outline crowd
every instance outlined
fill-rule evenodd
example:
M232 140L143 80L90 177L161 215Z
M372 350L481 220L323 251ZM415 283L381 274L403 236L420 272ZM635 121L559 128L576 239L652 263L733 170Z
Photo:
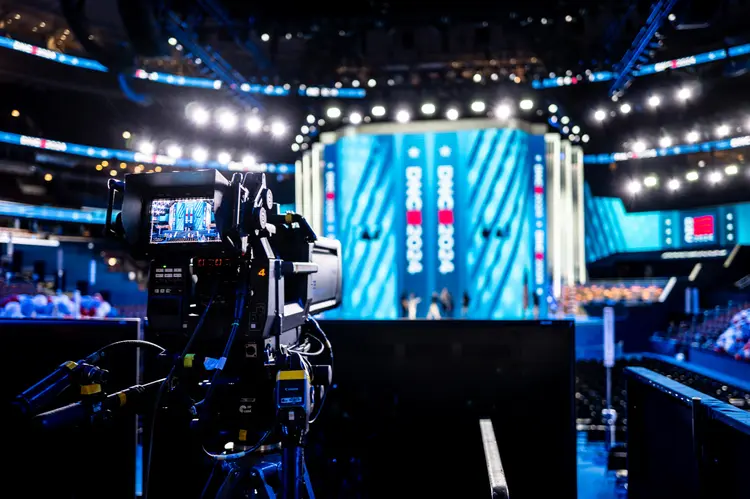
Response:
M616 303L635 304L645 304L652 303L658 300L664 289L665 284L658 281L649 281L644 283L634 282L630 283L626 282L612 283L603 282L577 286L575 290L576 301L581 305L595 304L612 305Z
M455 306L453 297L446 287L440 293L434 292L431 297L430 303L427 311L426 318L432 320L438 320L442 318L453 318L455 315ZM417 319L418 313L418 306L423 300L413 293L403 293L400 299L401 311L401 317L412 320ZM461 309L460 311L461 317L467 317L470 300L468 293L464 292L462 298Z
M110 304L99 294L83 296L77 293L71 294L59 293L52 295L41 293L33 295L23 294L8 295L0 300L0 317L5 318L79 318L84 317L103 318L115 316L115 311Z

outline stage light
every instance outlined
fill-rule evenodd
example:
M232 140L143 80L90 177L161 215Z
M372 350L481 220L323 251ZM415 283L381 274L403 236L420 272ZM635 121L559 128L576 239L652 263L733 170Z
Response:
M511 109L508 105L504 104L499 104L495 109L495 114L496 118L503 120L507 119L510 117L511 113Z
M519 106L521 109L527 111L533 109L534 105L533 101L529 99L524 99L520 101Z
M576 125L572 127L571 131L575 134L581 133L580 132L580 127L577 125Z
M368 82L368 86L371 88L375 87L377 84L376 80L374 79L369 79Z
M173 144L167 147L167 155L172 158L176 159L181 157L182 155L182 148L175 144Z
M627 114L631 112L633 110L632 109L631 105L627 103L623 103L620 107L620 112L623 114Z
M178 41L173 37L170 37L168 40L169 45L173 46L177 45Z
M300 148L299 144L295 143L291 145L291 150L294 152L298 152Z
M723 178L723 176L721 172L715 171L710 173L708 177L708 181L712 184L716 184L720 182Z
M645 177L643 182L646 187L655 187L658 183L658 179L657 177L653 175L648 175L650 176Z
M263 42L268 42L270 39L270 35L266 33L263 33L260 37Z
M431 115L435 113L436 111L436 107L434 104L430 103L426 103L421 106L421 112L426 115Z
M728 125L720 125L716 130L716 135L720 138L726 137L730 133L730 129Z
M297 135L295 138L295 142L301 144L304 140L303 136L301 135Z
M306 119L308 124L314 124L316 120L315 116L313 115L308 115Z
M247 154L243 156L242 161L243 166L248 167L250 167L256 164L256 159L253 155L249 154Z
M247 118L245 124L246 128L249 133L254 134L260 132L262 129L262 120L257 116L251 116Z
M566 125L567 124L570 122L570 118L567 116L563 116L560 120L562 124Z
M679 189L680 187L680 183L678 179L674 178L668 181L667 186L670 191L675 191Z
M98 171L102 171L103 167L101 164L97 164L95 167L96 170Z
M239 120L237 114L229 110L224 109L219 111L217 115L217 120L219 125L222 129L227 131L231 131L235 129L237 125Z
M361 85L360 84L359 80L352 80L351 85L353 86L351 87L357 88Z
M686 136L686 140L690 143L694 143L700 140L700 133L696 131L689 131Z
M636 180L631 180L626 186L627 192L633 195L637 194L641 191L642 187L640 182Z
M109 166L109 164L107 160L105 160L101 162L102 166L107 167Z
M698 180L699 179L699 175L698 172L694 171L691 171L686 174L686 180L690 181L688 182L693 182Z
M643 153L646 149L646 145L643 141L637 140L639 141L634 142L632 146L632 151L636 153Z
M154 171L158 173L162 171L162 167L160 166L156 166L154 169Z
M648 105L653 108L654 108L658 107L661 103L661 98L657 95L652 95L648 100Z
M279 121L276 121L271 124L271 134L275 137L279 137L283 136L286 132L287 128L285 124Z
M692 91L690 88L684 87L678 90L676 95L678 100L685 101L691 98L692 96Z
M486 106L484 102L482 101L475 101L471 103L471 107L472 112L478 113L482 113L486 110Z
M349 123L353 125L357 125L361 123L363 119L362 115L360 113L356 112L352 112L349 116Z
M339 108L335 107L330 107L332 108L328 108L326 112L326 116L331 119L337 119L341 117L341 111Z
M127 164L125 162L121 162L119 166L120 166L121 169L125 169L127 168Z
M208 158L208 151L201 147L195 147L192 152L192 157L194 161L201 163L205 163Z
M603 122L606 117L606 113L604 110L600 109L595 111L594 116L595 120L599 122Z
M664 148L668 148L672 145L672 141L671 137L667 136L664 136L660 138L659 143L660 147Z
M116 177L118 173L117 170L113 170L115 169L111 170L110 170L109 174L114 177L115 175Z
M200 126L204 125L208 123L210 119L210 114L205 108L198 106L193 106L191 110L191 106L188 106L190 119L196 124Z
M110 267L113 267L117 265L118 261L116 258L112 257L110 257L107 262Z
M550 104L552 105L549 105L548 110L549 112L554 114L555 113L559 110L558 106L554 104Z
M562 132L565 133L569 133L570 130L568 126L565 126L562 128Z
M153 143L147 141L143 141L139 144L138 148L139 152L146 155L150 155L154 154L155 150L155 147Z
M52 174L48 173L47 172L44 176L44 180L48 182L50 182L53 178Z
M405 110L401 110L396 113L396 120L400 123L406 123L411 120L410 119L410 113Z
M582 140L584 143L588 143L590 139L589 135L585 134L582 136Z
M668 20L671 22L674 22L676 19L676 15L674 13L670 13L668 16Z
M379 106L374 106L371 111L372 115L376 117L382 117L386 114L386 110L385 107L378 105Z
M725 167L725 173L728 175L736 175L739 171L738 166L736 165L729 165Z
M566 15L565 17L565 21L568 22L568 23L573 21L573 17L570 15Z
M482 75L478 73L477 73L473 75L473 78L472 78L475 83L477 83L481 82L482 78Z
M221 151L217 156L217 161L221 164L229 164L231 161L231 156L228 152L224 151Z
M131 138L131 133L128 131L123 131L122 135L123 139L127 139L126 140Z
M453 121L458 119L459 117L459 112L456 108L451 108L447 110L446 114L446 118L449 120Z

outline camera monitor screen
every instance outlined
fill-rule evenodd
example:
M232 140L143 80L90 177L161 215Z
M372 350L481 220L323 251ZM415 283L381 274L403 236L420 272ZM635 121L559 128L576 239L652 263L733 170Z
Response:
M153 199L151 207L150 244L198 243L221 242L221 237L216 227L214 211L214 198L197 198L165 199Z

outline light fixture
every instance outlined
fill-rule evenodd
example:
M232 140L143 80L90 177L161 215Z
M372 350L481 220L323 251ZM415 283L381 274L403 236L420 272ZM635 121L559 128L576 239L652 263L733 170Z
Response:
M534 105L533 101L529 99L524 99L520 101L519 106L521 109L527 111L533 109Z
M478 83L482 81L482 75L478 73L475 73L472 78L475 83Z
M102 161L101 163L103 167L107 167L109 166L109 162L106 160Z
M708 177L708 181L712 184L714 184L718 183L723 179L723 175L719 171L715 171L710 173Z
M641 153L645 151L646 149L646 145L643 141L639 140L635 141L632 146L632 151L635 153Z
M308 124L314 124L316 120L315 116L313 115L308 115L306 119Z
M285 134L287 129L286 125L282 122L278 121L276 121L271 124L271 131L272 135L276 137L280 137L284 135Z
M302 135L297 135L295 138L295 142L299 144L303 143L304 141L304 139Z
M680 187L680 183L678 179L674 178L668 181L667 186L670 191L675 191L679 189Z
M160 166L156 166L154 169L154 171L158 173L162 171L162 167Z
M330 107L332 108L328 108L326 112L326 116L331 119L337 119L341 117L341 111L339 108L335 107Z
M231 154L225 151L223 151L218 153L217 157L217 161L221 164L229 164L231 161Z
M661 98L657 95L652 95L648 100L648 105L653 108L654 108L658 107L661 103Z
M192 157L194 161L201 163L205 163L208 158L208 152L205 148L199 147L195 147L192 152Z
M155 147L153 143L147 141L143 141L139 144L138 148L139 152L146 155L150 155L154 154L155 150ZM102 162L103 166L108 166L104 163L106 162Z
M179 42L173 37L170 37L168 40L169 45L174 46Z
M247 154L243 156L242 161L243 166L248 167L250 167L256 164L256 159L253 155L249 154Z
M556 104L552 104L548 106L548 111L553 114L557 112L559 108L558 107Z
M53 178L52 174L48 173L47 172L44 176L44 180L48 182L50 182Z
M361 123L363 119L363 117L360 113L356 112L352 112L349 116L349 123L353 125L357 125Z
M567 116L563 116L560 120L562 124L566 125L567 124L570 122L570 118Z
M724 124L725 125L720 125L716 130L716 135L720 138L726 137L730 133L730 129L729 126Z
M688 182L693 182L698 180L699 179L699 175L698 172L694 171L691 171L686 174L686 180L690 181Z
M226 131L230 131L234 130L237 126L239 119L235 112L225 109L219 111L217 115L217 120L220 127Z
M648 175L650 176L645 177L643 183L646 187L655 187L658 183L658 179L657 177L653 175Z
M736 175L739 171L738 166L733 164L734 165L729 165L725 167L725 173L728 175Z
M131 133L128 131L123 131L122 135L123 139L127 139L126 140L131 138Z
M295 143L294 142L291 146L291 150L294 152L298 152L300 149L300 148L299 144Z
M430 103L426 103L421 106L421 112L426 115L433 115L436 111L436 107L434 104Z
M642 187L640 182L636 180L631 180L626 186L627 192L633 195L637 194L641 191Z
M386 110L384 106L377 105L372 108L371 112L373 116L378 117L382 117L386 114Z
M674 13L670 13L668 16L668 20L671 22L674 22L676 19L676 15Z
M458 119L459 117L459 112L456 108L451 108L446 111L446 118L449 120L453 121Z
M632 110L632 109L631 105L627 103L623 103L620 107L620 112L623 114L629 114Z
M127 164L125 162L121 162L119 166L120 166L120 169L125 169L127 168Z
M107 262L110 267L115 267L113 266L117 265L118 260L114 257L110 257Z
M408 111L404 110L401 110L396 113L396 120L400 123L407 123L410 119L410 115Z
M377 84L376 80L374 79L369 79L368 82L368 86L371 88L375 87Z
M573 17L570 15L566 15L565 17L565 21L568 22L568 23L573 21Z
M96 170L98 171L102 171L103 167L101 164L97 164L95 167Z
M686 140L690 143L694 143L700 140L700 136L699 132L695 131L689 131L686 136Z
M691 98L692 96L692 91L689 87L684 87L678 90L676 95L678 100L685 101Z
M262 120L257 116L253 115L248 117L245 124L247 131L252 134L260 132L262 128Z
M470 108L472 112L477 113L481 113L485 111L486 107L485 103L482 101L474 101L473 103L472 101Z
M588 143L590 139L589 135L585 134L584 134L581 139L584 143Z
M166 151L168 156L175 159L180 158L182 155L182 149L179 145L175 144L172 144L168 146L167 151Z
M499 119L504 120L509 118L511 114L511 107L505 104L499 104L495 109L495 117Z
M193 106L189 114L190 119L197 125L202 126L208 123L210 119L210 113L205 108L198 106Z
M20 116L20 112L18 110L14 109L13 111L12 109L11 115L12 117L16 118Z
M114 177L115 175L116 177L118 173L117 170L113 170L115 169L111 170L110 170L109 174Z
M664 136L660 138L659 143L660 147L664 148L668 148L672 145L672 141L671 137L667 136Z
M578 125L574 125L571 130L573 134L577 134L580 133L580 128Z
M265 33L261 34L261 41L266 42L267 42L270 40L270 36L268 33Z

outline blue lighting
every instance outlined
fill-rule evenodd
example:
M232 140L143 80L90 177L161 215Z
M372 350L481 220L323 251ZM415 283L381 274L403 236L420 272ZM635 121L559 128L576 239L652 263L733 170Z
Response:
M93 208L80 210L78 209L62 208L30 205L5 201L0 201L0 215L6 216L64 222L84 223L99 224L104 224L106 219L106 210Z

